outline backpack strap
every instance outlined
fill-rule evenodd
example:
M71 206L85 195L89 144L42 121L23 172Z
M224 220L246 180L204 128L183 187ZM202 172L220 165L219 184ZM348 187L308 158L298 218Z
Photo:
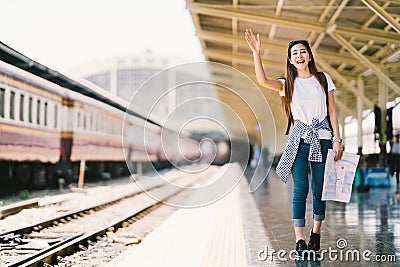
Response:
M325 74L322 72L318 72L318 74L319 78L322 83L322 86L324 90L326 96L328 96L328 89L327 80ZM329 102L328 101L328 97L326 97L326 106L328 107Z
M322 72L318 72L318 75L322 84L325 94L326 98L327 116L328 124L329 122L329 126L333 131L333 128L331 124L329 113L329 107L328 90L328 86L326 77L324 73Z
M330 128L333 129L331 123L329 115L329 109L328 90L328 86L326 77L324 73L322 72L318 72L319 80L321 81L324 91L326 98L327 116L327 118ZM287 129L286 130L285 135L288 135L290 128L293 123L293 117L291 111L290 112L288 119Z
M290 112L288 119L287 129L286 130L285 135L288 135L290 128L293 122L293 117L291 111Z

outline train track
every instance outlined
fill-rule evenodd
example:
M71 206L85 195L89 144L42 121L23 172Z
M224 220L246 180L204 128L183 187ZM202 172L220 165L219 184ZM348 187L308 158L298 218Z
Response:
M82 209L74 210L69 212L65 212L60 215L45 219L36 223L21 227L16 228L6 231L0 232L0 238L1 238L10 234L18 234L22 235L31 233L32 231L36 231L50 226L58 222L64 222L69 220L74 217L80 216L89 212L93 210L97 210L101 209L118 202L124 199L132 197L143 191L141 190L150 190L160 186L164 183L159 182L157 183L144 183L143 181L143 186L131 192L121 196L118 196L112 199L109 199L101 203L98 203ZM8 216L24 209L25 208L37 207L39 205L33 204L40 200L36 200L32 201L30 206L28 206L24 203L16 203L14 208L9 209L6 207L5 209ZM180 175L174 179L179 179L180 177L184 177L184 175ZM56 203L53 200L52 204ZM147 178L151 180L151 177ZM59 200L56 202L62 202Z
M40 198L36 198L28 200L27 200L17 203L8 205L0 208L0 219L2 219L6 217L17 213L24 209L35 207L39 206L39 202Z
M104 203L80 210L64 213L63 215L31 225L26 226L11 230L0 234L0 241L2 245L0 251L6 251L25 250L27 255L20 257L16 257L16 260L9 262L7 266L42 266L46 264L54 264L62 257L83 249L100 237L106 235L112 235L118 229L129 224L130 221L136 221L136 217L144 214L149 210L153 209L159 205L161 201L171 197L182 191L184 187L190 185L186 183L181 188L173 186L169 183L151 185L146 188L147 191L163 197L158 200L151 199L144 192L137 192L128 196L123 196ZM100 226L94 225L97 223L84 222L90 219L96 220L98 222L102 221L104 216L99 213L109 213L114 209L123 209L128 205L129 201L136 203L129 211L117 216L111 214L111 218L118 218L111 221ZM186 174L175 177L171 182L173 183L185 181ZM88 225L90 226L77 232L73 232L77 225ZM198 180L213 172L208 172L197 175ZM47 243L43 247L39 247L44 239ZM190 184L195 182L191 175ZM35 247L35 242L40 245ZM96 214L99 214L96 219Z
M55 204L59 204L67 200L68 198L67 194L61 194L63 195L59 195L50 197L38 197L15 203L0 207L0 219L3 219L7 217L18 213L23 210L33 208L39 208L45 206L53 205Z

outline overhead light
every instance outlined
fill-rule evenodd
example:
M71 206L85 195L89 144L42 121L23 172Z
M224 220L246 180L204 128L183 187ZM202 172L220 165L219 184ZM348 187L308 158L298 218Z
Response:
M374 72L372 69L369 69L363 73L363 76L366 77L371 75L375 73Z
M328 25L327 29L326 27L326 32L327 34L331 34L332 33L336 30L337 26L336 24L330 24L332 25Z
M395 62L399 60L400 58L400 50L399 50L396 52L387 59L388 62Z

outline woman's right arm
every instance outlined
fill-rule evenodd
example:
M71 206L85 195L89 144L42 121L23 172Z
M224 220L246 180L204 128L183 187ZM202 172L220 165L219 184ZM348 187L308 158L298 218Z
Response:
M272 79L268 79L265 74L262 64L261 57L260 52L261 54L261 45L260 36L258 33L256 38L251 29L246 29L245 34L245 38L249 46L252 51L253 55L255 70L257 81L262 86L273 90L280 91L283 89L283 85L281 81Z

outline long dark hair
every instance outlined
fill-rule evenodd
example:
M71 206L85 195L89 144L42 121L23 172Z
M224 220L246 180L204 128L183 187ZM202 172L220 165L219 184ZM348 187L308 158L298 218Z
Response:
M319 78L318 74L318 70L315 63L314 57L309 44L307 40L297 40L289 42L287 53L287 57L285 77L286 79L284 89L285 94L282 98L282 105L288 118L290 116L290 112L293 93L294 87L294 81L298 74L295 66L290 63L291 54L291 50L293 46L299 44L303 44L308 52L311 60L308 63L308 67L311 75L315 77L322 87L322 84Z

